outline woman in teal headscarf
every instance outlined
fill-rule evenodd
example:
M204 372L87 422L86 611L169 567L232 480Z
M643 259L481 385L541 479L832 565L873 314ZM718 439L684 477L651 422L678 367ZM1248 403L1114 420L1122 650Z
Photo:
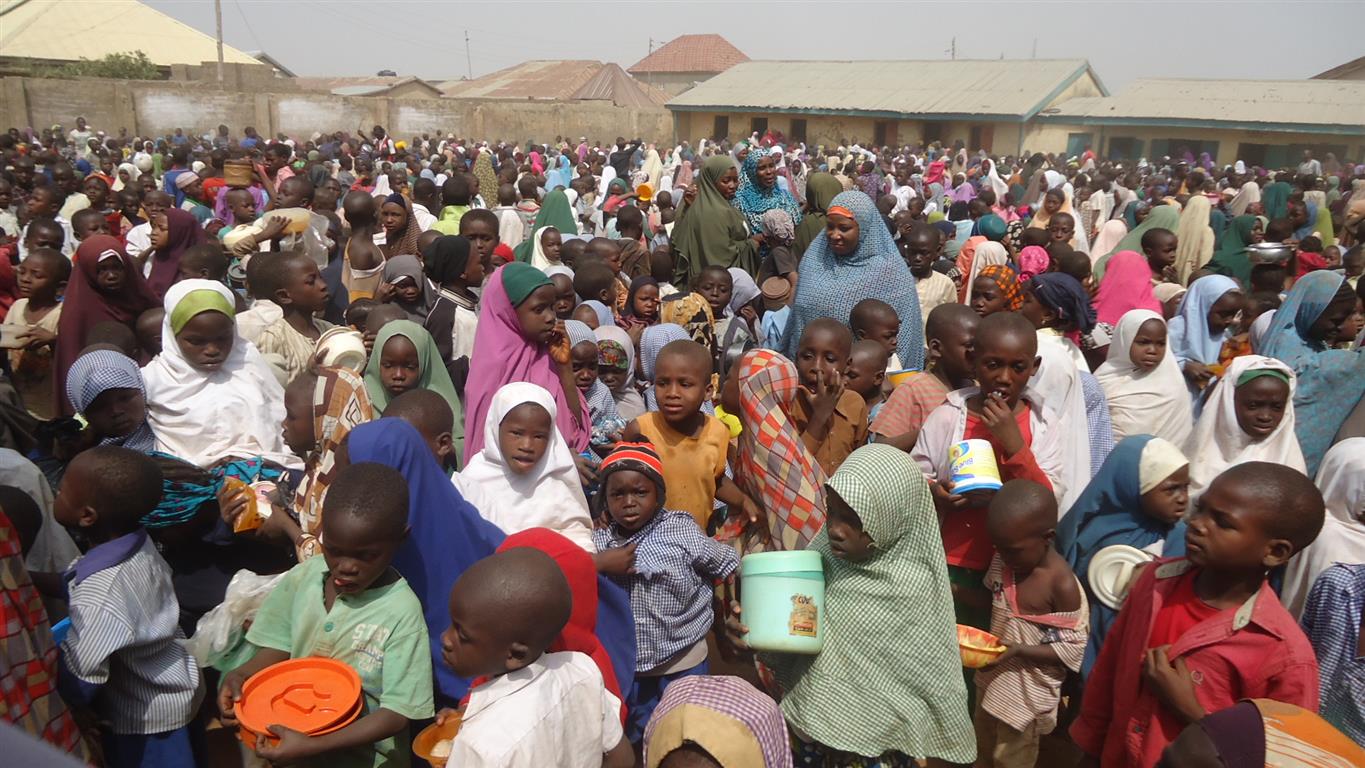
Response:
M1293 369L1298 383L1294 396L1295 429L1310 477L1315 476L1318 466L1342 424L1365 396L1365 349L1332 349L1342 325L1354 310L1356 297L1342 274L1322 270L1308 274L1296 283L1275 315L1262 343L1263 354L1279 359Z
M1220 246L1207 267L1211 272L1235 278L1244 286L1250 284L1251 265L1247 255L1247 246L1259 241L1261 223L1257 217L1250 215L1242 215L1233 219L1232 224L1225 232Z
M712 265L740 268L753 275L757 271L759 242L745 227L744 217L730 202L738 187L738 170L729 156L719 155L706 159L698 182L696 200L678 214L672 235L672 243L675 269L674 284L684 288L692 285L703 268Z
M1261 202L1266 216L1273 220L1288 217L1288 201L1293 189L1288 182L1278 179L1274 182L1268 185L1262 190Z
M563 236L577 235L578 233L573 207L563 189L557 189L547 193L536 216L530 232L539 232L541 228L548 226L556 229ZM521 262L530 263L534 250L534 240L529 238L514 248L515 259Z
M1129 232L1110 253L1099 255L1094 271L1097 280L1102 279L1108 260L1116 253L1127 251L1143 252L1141 240L1148 231L1159 228L1175 233L1179 229L1180 211L1175 205L1160 205L1153 207L1150 213L1144 221L1133 228Z

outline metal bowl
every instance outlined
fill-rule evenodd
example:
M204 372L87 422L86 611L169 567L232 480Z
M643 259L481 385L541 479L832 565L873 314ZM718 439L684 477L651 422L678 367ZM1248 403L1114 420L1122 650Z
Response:
M1247 245L1248 260L1253 264L1284 264L1294 255L1294 246L1279 243L1264 242Z

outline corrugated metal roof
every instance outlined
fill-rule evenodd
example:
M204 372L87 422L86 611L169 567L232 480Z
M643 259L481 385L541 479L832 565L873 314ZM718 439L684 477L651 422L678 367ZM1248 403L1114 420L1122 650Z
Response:
M1312 125L1357 126L1365 134L1365 82L1326 80L1269 81L1246 80L1143 79L1136 81L1118 96L1074 98L1045 114L1055 120L1166 122L1180 124L1195 122L1267 125Z
M738 65L669 100L668 108L687 110L720 109L830 113L867 113L904 116L937 115L1007 116L1025 120L1073 81L1089 71L1088 61L1075 60L815 61L752 61Z
M593 78L604 66L600 61L584 60L532 60L471 80L455 80L438 83L437 86L447 97L520 100L566 100Z
M302 89L330 92L335 95L352 96L379 95L404 85L416 83L430 89L434 97L442 94L437 86L416 76L374 76L372 77L304 77L294 78L294 82Z
M679 36L630 67L628 71L633 74L654 73L719 73L750 59L719 34L695 34Z
M215 38L135 0L16 0L0 8L0 56L19 58L72 61L82 58L97 59L109 54L141 49L156 65L195 64L218 60ZM224 62L260 65L257 59L240 50L224 44Z
M569 98L576 100L608 100L621 107L657 107L665 103L668 98L667 94L633 78L617 64L606 64L582 87Z
M1362 56L1313 76L1313 79L1323 79L1334 80L1343 79L1356 80L1365 79L1365 56Z

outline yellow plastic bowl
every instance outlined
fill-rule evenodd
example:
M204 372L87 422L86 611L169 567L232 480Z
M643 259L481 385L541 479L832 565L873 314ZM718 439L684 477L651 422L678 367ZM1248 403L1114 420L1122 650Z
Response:
M1006 650L997 637L990 633L974 627L958 624L957 629L958 645L963 666L972 669L978 669L993 661Z

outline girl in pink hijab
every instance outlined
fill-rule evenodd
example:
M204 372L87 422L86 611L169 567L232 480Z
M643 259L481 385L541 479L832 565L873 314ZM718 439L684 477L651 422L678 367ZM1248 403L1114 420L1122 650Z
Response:
M1095 298L1095 304L1098 322L1116 326L1123 315L1132 310L1143 309L1161 314L1162 306L1153 293L1151 269L1145 256L1134 251L1122 251L1110 258Z
M568 341L562 322L556 320L554 309L556 294L553 283L538 269L522 262L511 262L498 269L486 283L480 302L479 318L465 391L465 463L484 448L484 425L494 393L510 382L529 382L541 386L553 395L557 406L557 427L576 454L587 449L591 430L591 422L586 404L578 394L568 357ZM557 361L553 351L559 351L563 358Z

